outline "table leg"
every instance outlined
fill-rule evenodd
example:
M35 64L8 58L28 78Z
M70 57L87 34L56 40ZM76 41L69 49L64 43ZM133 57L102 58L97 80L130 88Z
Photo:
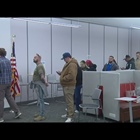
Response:
M133 116L132 107L132 103L133 102L129 101L129 110L130 118L130 122L133 122Z

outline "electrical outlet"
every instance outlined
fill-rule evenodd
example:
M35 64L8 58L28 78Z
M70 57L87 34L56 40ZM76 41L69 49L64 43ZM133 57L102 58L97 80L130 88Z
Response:
M113 113L109 113L109 116L113 118L115 118L117 116Z

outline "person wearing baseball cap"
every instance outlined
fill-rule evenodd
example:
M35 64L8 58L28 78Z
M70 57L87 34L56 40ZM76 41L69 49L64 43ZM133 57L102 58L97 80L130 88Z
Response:
M70 53L69 52L65 52L64 54L63 52L63 55L61 59L61 60L65 60L64 59L69 57L70 59L72 57Z
M122 60L125 60L127 63L125 68L121 68L122 70L125 69L135 69L135 62L134 58L131 58L130 55L126 55L124 59Z
M66 62L64 66L63 67L61 72L57 71L57 72L60 76L60 83L63 89L63 93L65 98L65 100L67 107L67 113L61 116L63 118L67 118L65 122L71 122L73 121L74 113L74 92L76 84L77 75L78 67L78 63L76 59L74 58L72 58L71 54L68 52L64 52L66 53L63 53L61 60L64 60Z

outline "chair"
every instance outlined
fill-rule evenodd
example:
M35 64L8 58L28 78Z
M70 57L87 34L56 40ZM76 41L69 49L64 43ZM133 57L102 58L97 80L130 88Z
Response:
M52 90L54 91L52 92L51 93L51 97L52 97L54 92L56 92L55 87L56 89L55 85L57 85L57 91L58 89L58 85L60 85L60 84L59 80L56 79L56 75L54 74L49 74L48 73L47 78L48 83L52 85L53 86Z
M98 109L101 109L102 110L103 120L104 118L104 117L102 105L100 98L101 92L102 92L101 89L95 88L95 89L92 95L82 95L85 97L90 97L93 101L93 103L87 104L83 103L79 105L80 109L80 110L83 109L81 110L85 109L85 114L86 114L88 109L92 109L95 110L96 118L97 121L98 119ZM78 119L78 123L80 119L80 113L81 111L79 111Z
M57 91L62 91L63 89L60 83L58 84L57 85Z
M29 85L29 83L23 83L23 80L21 75L19 75L19 86L21 87L20 90L21 90L20 101L21 103L22 95L22 87L24 86L28 87ZM27 100L29 100L29 96L27 92Z

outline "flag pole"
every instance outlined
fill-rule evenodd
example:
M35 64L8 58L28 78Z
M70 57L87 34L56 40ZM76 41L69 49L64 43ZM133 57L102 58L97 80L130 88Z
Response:
M14 35L12 35L11 43L12 45L12 49L13 51L13 43L15 39L16 36ZM12 96L14 99L15 101L15 92ZM13 57L13 52L12 50L11 53L11 57ZM9 111L12 113L14 113L14 111L12 110ZM14 89L15 87L15 82L14 84ZM12 73L13 73L13 72L12 71Z
M16 48L13 48L14 47L13 44L14 43L16 42L14 42L15 40L16 35L12 35L12 46L12 50L14 49ZM15 91L16 93L15 89L14 92L12 96L13 96L13 97L15 101L15 95L16 95ZM14 54L13 55L13 51L12 51L11 56L12 58ZM14 90L15 88L15 79L14 81Z

